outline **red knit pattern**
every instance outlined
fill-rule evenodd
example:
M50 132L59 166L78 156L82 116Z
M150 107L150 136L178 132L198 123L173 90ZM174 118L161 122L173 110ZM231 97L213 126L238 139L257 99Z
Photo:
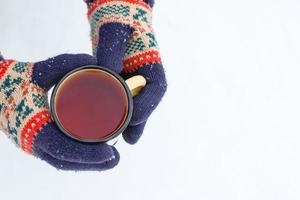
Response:
M91 4L90 5L88 9L88 16L90 16L98 6L105 3L114 2L118 2L131 3L139 5L145 7L147 9L152 10L152 8L146 3L140 0L96 0Z
M33 141L39 130L51 120L51 115L48 111L44 110L46 111L42 111L33 116L26 124L23 129L21 133L21 148L26 152L30 154L32 154L32 151Z
M153 63L161 63L161 58L158 51L153 50L153 51L146 52L141 54L139 54L135 56L125 60L124 63L124 72L129 72L134 71L146 64Z
M10 65L14 63L14 61L12 60L4 60L0 62L0 79L3 77L10 66Z

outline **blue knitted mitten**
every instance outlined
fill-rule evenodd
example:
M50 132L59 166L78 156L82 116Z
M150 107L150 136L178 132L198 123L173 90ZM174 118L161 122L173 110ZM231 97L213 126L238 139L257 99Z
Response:
M13 60L6 60L0 54L0 126L4 133L19 147L26 152L35 156L47 162L58 169L67 170L91 170L100 171L112 168L118 164L119 160L119 154L115 148L104 143L92 144L87 144L76 141L70 138L61 132L51 118L47 98L47 91L64 76L68 72L78 67L97 64L96 58L83 54L73 55L65 54L40 62L34 63L24 62L20 62Z
M110 69L122 75L125 79L137 75L143 75L147 80L147 85L138 96L134 97L134 108L133 117L128 128L124 131L123 136L126 141L131 144L135 144L142 134L148 118L158 105L166 91L167 87L165 73L162 65L157 43L154 34L152 27L152 9L154 2L153 0L86 0L88 7L88 16L91 27L91 34L93 46L93 54L97 57L99 65Z

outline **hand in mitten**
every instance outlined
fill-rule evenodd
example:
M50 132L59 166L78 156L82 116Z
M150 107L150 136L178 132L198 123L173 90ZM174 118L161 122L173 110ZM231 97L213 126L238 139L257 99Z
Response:
M73 55L65 54L40 62L34 63L20 62L13 60L5 60L0 54L0 126L4 133L19 147L26 152L44 160L56 168L64 170L93 170L100 171L112 168L119 162L119 155L115 148L104 143L94 144L85 144L74 140L64 135L53 122L50 115L47 97L47 93L50 88L62 78L65 74L74 69L86 65L93 65L97 64L96 58L83 54Z
M135 75L142 75L147 79L147 84L140 94L134 97L134 107L133 116L129 127L124 131L123 136L126 141L131 144L136 143L142 134L147 120L151 114L155 109L161 100L166 90L167 86L164 69L162 65L157 43L152 28L152 9L154 2L153 0L86 0L88 7L88 16L91 27L91 34L93 46L93 54L97 57L99 65L110 69L122 75L125 79Z

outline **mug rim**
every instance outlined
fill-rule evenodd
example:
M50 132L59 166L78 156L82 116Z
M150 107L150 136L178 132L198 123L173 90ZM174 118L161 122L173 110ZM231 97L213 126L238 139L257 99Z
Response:
M73 139L80 142L89 143L97 143L106 142L111 140L119 136L128 126L131 120L133 113L133 98L130 90L128 86L125 81L120 75L113 71L104 67L96 65L85 65L72 70L66 74L61 79L54 87L50 100L50 111L54 121L57 126L64 134ZM68 131L64 128L60 122L56 113L54 104L55 97L59 88L64 81L70 76L73 74L82 70L86 70L87 69L96 69L100 71L103 71L108 73L114 77L120 82L124 89L126 93L128 102L127 116L122 125L118 126L120 127L112 133L105 137L98 139L82 139L74 136Z

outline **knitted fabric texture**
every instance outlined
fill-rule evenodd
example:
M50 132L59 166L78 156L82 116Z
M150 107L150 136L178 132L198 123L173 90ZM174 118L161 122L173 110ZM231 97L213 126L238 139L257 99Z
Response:
M31 154L32 150L33 140L40 128L50 122L51 116L48 110L47 92L32 82L32 73L33 63L24 63L11 60L5 60L0 62L0 109L1 113L0 118L0 125L2 129L14 143L25 151Z
M97 49L99 41L99 28L105 24L114 23L118 23L132 27L134 29L130 39L126 47L124 57L124 72L131 72L148 63L161 62L158 46L152 27L152 8L146 3L140 0L96 0L89 6L88 13L88 17L90 22L91 28L91 35L94 55L97 55Z
M48 108L47 94L48 90L62 78L67 73L79 67L90 65L96 65L97 61L94 57L83 54L65 54L43 61L35 63L24 62L20 62L13 60L0 60L0 126L4 133L19 147L26 152L46 161L48 163L58 169L67 170L89 170L101 171L113 168L119 163L119 154L115 148L104 143L94 144L93 145L79 142L74 140L62 133L52 120Z
M123 136L126 141L131 144L135 144L141 136L145 127L147 120L151 114L157 107L165 93L167 88L167 84L164 70L162 64L157 42L152 27L152 9L154 2L153 0L86 0L88 7L88 17L91 27L91 37L94 55L97 57L99 65L110 69L121 75L125 79L129 78L135 75L143 75L147 80L147 84L140 94L134 97L134 106L133 115L129 127L124 131Z

